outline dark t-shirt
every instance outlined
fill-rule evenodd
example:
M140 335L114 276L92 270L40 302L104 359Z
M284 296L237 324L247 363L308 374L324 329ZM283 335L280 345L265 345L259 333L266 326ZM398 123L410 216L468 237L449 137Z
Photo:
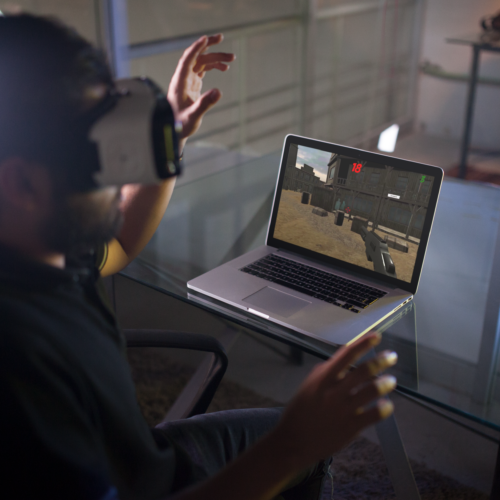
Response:
M164 447L157 444L140 411L124 350L124 341L113 315L99 291L98 271L92 265L63 270L25 260L9 250L0 247L0 490L3 498L99 499L160 498L172 491L176 468L187 466L180 452L164 442Z

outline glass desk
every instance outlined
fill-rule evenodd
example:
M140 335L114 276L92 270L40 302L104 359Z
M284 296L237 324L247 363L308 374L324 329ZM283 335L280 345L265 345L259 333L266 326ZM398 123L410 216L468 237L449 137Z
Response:
M500 188L447 178L443 185L418 292L413 301L378 326L384 337L379 349L392 348L398 352L400 359L394 373L398 379L398 390L416 399L442 408L500 432L500 393L496 390L498 347L497 330L500 306L500 234L499 230ZM336 347L274 324L236 308L189 290L185 282L264 243L280 159L280 155L275 154L256 159L176 188L158 231L140 256L123 271L123 275L183 301L322 358L327 358L335 351ZM395 477L391 475L398 498L417 499L419 495L399 494Z

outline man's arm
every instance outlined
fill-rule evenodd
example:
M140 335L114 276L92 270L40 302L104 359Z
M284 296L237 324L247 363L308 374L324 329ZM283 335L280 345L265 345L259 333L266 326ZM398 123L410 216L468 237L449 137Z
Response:
M122 188L122 195L123 199L121 208L124 216L124 223L118 236L108 243L108 255L104 266L101 272L101 276L108 276L120 271L125 267L139 254L149 241L155 232L169 203L175 183L175 178L171 178L164 181L159 185L127 185Z
M182 152L187 139L197 131L206 112L220 100L221 92L216 88L201 94L202 80L206 72L215 69L226 71L229 67L226 63L234 61L234 55L226 53L204 53L208 48L221 42L223 38L221 34L200 38L185 51L178 64L169 86L168 99L178 120L182 123L183 129L179 146ZM129 185L122 188L124 224L117 237L109 243L107 260L101 272L104 277L119 271L128 265L143 249L156 231L170 200L176 179L170 178L157 185Z
M395 379L389 376L374 378L379 373L395 363L397 359L394 353L385 352L350 372L349 367L372 347L380 342L380 337L370 333L348 347L340 349L330 360L316 367L303 384L295 397L288 406L275 430L229 465L213 478L200 485L176 495L174 500L198 500L216 498L220 500L268 500L276 496L292 478L313 464L324 459L343 448L364 428L389 416L393 410L392 402L383 399L373 406L373 401L391 392L395 387Z

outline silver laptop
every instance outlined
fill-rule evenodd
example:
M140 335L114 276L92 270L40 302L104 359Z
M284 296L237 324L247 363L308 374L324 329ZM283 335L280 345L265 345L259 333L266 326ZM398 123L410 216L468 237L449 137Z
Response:
M273 205L265 245L220 266L188 282L187 287L299 332L335 345L348 344L365 333L413 298L417 290L444 173L440 168L339 145L288 134L285 139Z

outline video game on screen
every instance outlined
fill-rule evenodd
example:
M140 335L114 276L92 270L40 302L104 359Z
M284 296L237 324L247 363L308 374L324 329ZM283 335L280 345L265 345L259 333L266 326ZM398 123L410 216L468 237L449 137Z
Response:
M289 150L274 234L277 239L411 283L418 248L432 188L434 177L413 172L398 170L393 167L359 160L319 150L292 144Z

